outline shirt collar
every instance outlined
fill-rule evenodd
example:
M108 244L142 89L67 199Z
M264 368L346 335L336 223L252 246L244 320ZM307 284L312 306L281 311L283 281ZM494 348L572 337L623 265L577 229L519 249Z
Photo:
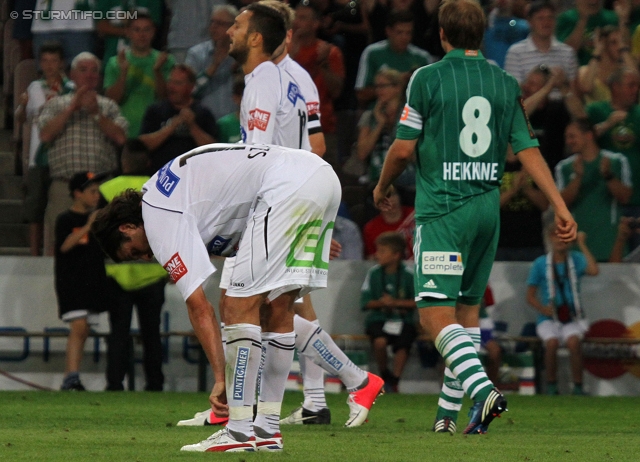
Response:
M485 58L480 50L471 50L457 49L453 49L445 55L443 59L453 59L457 58L474 59L480 59L484 60Z

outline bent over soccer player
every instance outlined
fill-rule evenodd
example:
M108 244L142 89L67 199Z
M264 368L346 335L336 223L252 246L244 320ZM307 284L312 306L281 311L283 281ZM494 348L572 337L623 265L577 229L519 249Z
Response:
M167 164L144 185L142 195L131 191L115 198L99 215L92 229L107 253L115 260L149 259L154 255L165 267L186 301L189 316L196 334L210 361L215 379L210 401L217 415L229 415L229 425L202 442L182 448L188 451L230 451L283 450L278 423L282 398L293 355L294 340L292 303L300 295L326 286L331 234L340 198L340 184L330 165L310 152L265 145L234 145L212 144L190 151ZM209 252L228 256L241 237L227 295L226 326L226 370L220 333L212 306L205 296L202 284L215 271L209 260ZM269 339L290 347L268 350L260 392L258 419L253 423L253 402L262 347L259 308L268 298L272 302Z
M488 378L477 356L480 339L478 324L479 304L488 281L499 237L499 187L509 142L525 168L548 199L555 213L556 233L564 242L575 239L577 226L555 186L549 170L538 149L538 144L524 111L518 85L515 79L497 67L489 64L479 50L486 24L484 12L474 0L444 0L439 11L440 39L446 54L440 62L419 69L412 75L407 92L407 102L399 123L396 138L387 155L379 181L374 191L374 201L379 208L386 208L392 182L404 169L417 146L418 150L417 163L416 231L414 243L416 300L422 325L433 339L447 366L434 431L454 433L463 391L475 401L464 434L485 433L492 420L506 410L507 402Z

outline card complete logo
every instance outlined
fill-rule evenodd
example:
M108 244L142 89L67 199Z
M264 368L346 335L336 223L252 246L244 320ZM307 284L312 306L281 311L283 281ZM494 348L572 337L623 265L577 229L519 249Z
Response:
M422 252L421 261L421 270L422 274L453 275L459 276L463 274L464 268L460 252Z
M168 273L170 278L173 283L177 283L188 271L179 254L180 253L175 253L170 259L163 267Z

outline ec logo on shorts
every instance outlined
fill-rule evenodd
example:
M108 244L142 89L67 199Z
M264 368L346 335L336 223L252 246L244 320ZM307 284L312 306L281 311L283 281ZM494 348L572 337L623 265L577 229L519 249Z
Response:
M464 268L460 252L422 252L421 263L421 270L422 274L456 275L458 276L463 274Z
M180 179L180 178L171 171L170 167L173 161L173 160L168 163L164 165L158 173L158 177L156 182L156 186L159 191L168 198L170 196L176 187Z
M295 236L286 259L286 265L289 269L291 267L314 268L327 270L328 268L330 237L334 226L334 222L329 222L323 231L321 228L323 220L319 219L301 225L297 228ZM327 232L329 232L329 237L327 240Z
M288 87L287 94L288 99L292 102L293 105L295 105L298 98L299 98L303 101L305 100L304 99L300 91L298 86L294 83L290 82Z

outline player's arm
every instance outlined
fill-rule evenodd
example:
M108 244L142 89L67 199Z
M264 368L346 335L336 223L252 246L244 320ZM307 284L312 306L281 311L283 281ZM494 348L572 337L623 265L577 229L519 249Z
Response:
M319 157L323 157L326 152L326 147L324 134L320 131L319 133L309 134L309 139L311 147L311 152L316 153Z
M547 198L555 214L556 232L559 237L566 242L572 241L575 239L577 231L577 225L567 207L554 182L549 168L537 147L529 147L517 153L521 163L537 185Z
M374 204L379 208L384 210L389 204L387 198L390 194L393 181L403 172L411 160L413 154L417 143L417 139L409 140L396 139L391 146L385 159L378 183L373 192L374 198Z
M223 416L228 415L228 406L226 405L225 390L225 361L220 331L213 307L207 299L202 286L199 286L186 300L189 318L193 327L195 333L208 359L212 369L214 377L214 385L210 400L216 415Z
M89 216L87 223L83 226L74 230L74 231L67 236L60 247L60 253L66 253L78 245L80 242L90 231L91 226L94 220L98 211L93 211Z

